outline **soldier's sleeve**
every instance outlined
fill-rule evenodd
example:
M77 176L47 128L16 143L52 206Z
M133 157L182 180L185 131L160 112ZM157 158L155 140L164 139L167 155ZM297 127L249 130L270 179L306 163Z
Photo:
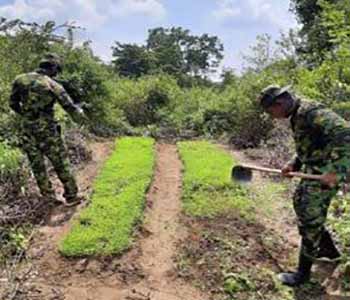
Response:
M21 86L16 80L13 84L11 94L9 100L9 105L13 111L14 110L17 113L21 114L21 107L22 91Z
M350 165L350 144L349 142L347 143L342 144L344 145L338 144L334 145L332 148L330 156L330 161L325 168L325 172L330 173L336 173L338 181L343 182L347 181L349 175Z
M83 114L82 109L76 105L75 105L73 101L69 95L63 87L63 86L51 79L50 84L50 88L55 97L63 108L66 111L70 114L72 118L76 121L80 120L79 116Z
M350 167L350 128L346 121L345 121L333 112L329 110L320 110L315 112L310 116L313 123L312 126L320 131L329 137L329 141L324 150L327 153L329 153L329 159L327 165L322 169L326 173L336 173L339 181L345 181L347 176L348 171Z

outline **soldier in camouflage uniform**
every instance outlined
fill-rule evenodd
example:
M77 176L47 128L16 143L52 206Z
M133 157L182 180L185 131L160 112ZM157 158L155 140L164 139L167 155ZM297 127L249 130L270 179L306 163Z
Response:
M336 195L341 185L345 182L350 164L350 124L336 114L319 103L298 99L289 92L288 88L281 88L277 86L270 86L262 91L259 101L264 110L273 117L278 119L289 118L291 122L296 148L296 156L281 170L284 176L289 177L288 173L301 170L306 173L321 175L321 181L301 180L295 192L293 202L295 211L297 216L299 232L302 238L300 250L298 271L294 273L285 273L279 274L279 279L285 284L291 286L297 286L308 281L310 277L312 264L315 259L324 258L335 261L340 258L340 254L335 245L330 234L325 227L328 209L332 198Z
M54 106L56 101L72 116L74 120L79 121L84 119L84 114L81 108L75 105L70 97L62 86L52 79L62 70L61 62L59 56L55 54L47 54L44 59L40 62L39 69L31 73L21 75L16 78L13 84L10 100L10 107L20 116L21 124L21 134L20 139L21 147L27 155L33 172L43 197L53 200L56 199L54 190L48 176L45 164L45 156L50 160L59 178L64 186L64 197L68 206L73 205L79 202L77 195L78 189L75 179L70 170L70 166L65 147L61 135L60 126L54 118Z

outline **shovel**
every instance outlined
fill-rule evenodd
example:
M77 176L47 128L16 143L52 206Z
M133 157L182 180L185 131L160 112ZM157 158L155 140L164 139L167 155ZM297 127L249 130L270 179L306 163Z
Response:
M232 168L231 175L231 179L236 181L243 182L249 182L252 180L253 174L253 170L262 172L282 175L282 171L278 169L265 168L263 167L248 165L237 165ZM322 177L321 175L305 174L306 173L294 172L287 173L292 177L302 178L303 179L316 180L320 181Z

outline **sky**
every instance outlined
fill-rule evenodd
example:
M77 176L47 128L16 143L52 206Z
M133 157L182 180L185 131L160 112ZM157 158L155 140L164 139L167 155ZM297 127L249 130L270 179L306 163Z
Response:
M277 40L281 31L285 32L297 25L293 14L289 10L290 0L0 0L0 16L10 19L19 18L25 21L45 22L52 19L59 24L67 21L74 22L86 29L78 35L80 40L91 40L93 48L96 54L106 61L110 61L112 52L111 48L115 41L126 43L144 43L149 29L161 26L165 27L180 26L189 30L194 34L200 35L204 33L218 36L225 46L225 56L221 68L233 68L239 71L242 65L242 53L247 53L250 45L254 44L257 35L267 33Z

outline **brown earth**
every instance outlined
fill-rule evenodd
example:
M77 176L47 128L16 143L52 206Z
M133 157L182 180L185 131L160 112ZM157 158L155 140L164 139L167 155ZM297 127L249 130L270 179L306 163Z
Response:
M134 238L135 242L131 249L119 257L68 259L62 257L58 252L58 243L69 230L71 221L85 205L73 209L55 208L45 225L40 227L35 234L29 251L14 282L17 286L11 291L17 291L3 300L145 300L190 300L221 299L226 296L222 288L226 277L238 274L243 275L238 279L244 281L247 289L235 294L236 299L246 299L250 296L260 299L273 299L275 286L272 278L274 273L294 266L299 239L294 218L283 201L276 203L270 216L257 208L260 222L251 222L244 220L237 214L213 219L192 220L181 216L181 165L175 145L165 144L157 144L157 161L153 183L148 194L144 221ZM91 184L111 152L113 142L95 142L90 145L94 159L77 172L77 176L83 195L88 196L91 192ZM309 290L295 290L295 300L310 299L350 299L345 297L327 296L322 286L317 286ZM256 174L251 185L252 197L260 192L262 187L272 179ZM242 152L235 151L231 152L240 162L253 163ZM56 182L57 191L62 194L62 187ZM329 277L329 273L323 272L324 280ZM260 273L255 270L265 270Z
M71 222L67 222L83 208L78 206L77 210L57 208L52 214L46 225L40 228L34 238L27 257L27 264L23 266L18 279L21 283L13 299L68 300L171 300L190 299L206 300L204 296L192 286L176 276L173 259L178 241L186 236L186 231L179 221L181 213L181 163L178 157L175 145L159 144L157 148L157 162L154 181L147 196L147 204L144 223L135 238L136 242L132 249L120 257L112 257L101 259L65 259L58 252L58 244L64 235L68 232ZM97 174L111 150L111 143L107 142L91 144L94 160L78 172L77 176L81 189L87 196L90 192L91 183ZM56 189L61 190L58 184Z

